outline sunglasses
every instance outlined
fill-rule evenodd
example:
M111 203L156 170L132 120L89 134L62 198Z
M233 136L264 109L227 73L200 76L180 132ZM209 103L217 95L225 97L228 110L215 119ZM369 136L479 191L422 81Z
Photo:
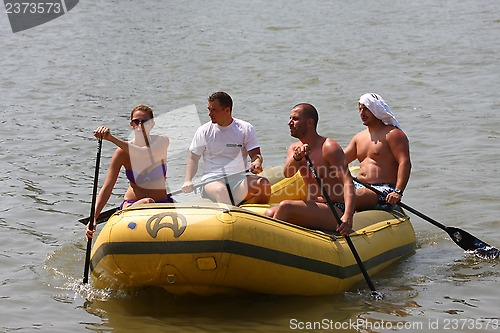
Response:
M132 119L131 122L135 124L137 126L139 126L141 124L145 124L149 121L153 119L141 120L143 119Z

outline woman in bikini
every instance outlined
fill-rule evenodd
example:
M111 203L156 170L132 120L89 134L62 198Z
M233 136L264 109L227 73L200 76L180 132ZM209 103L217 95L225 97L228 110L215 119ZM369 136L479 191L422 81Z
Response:
M123 167L130 184L124 196L120 209L140 204L159 202L173 202L172 198L166 192L166 174L167 168L166 163L169 140L167 136L161 135L150 135L150 131L154 127L153 110L147 105L137 105L131 112L130 126L133 128L134 138L130 143L119 139L112 135L109 128L100 125L94 132L94 136L98 139L103 139L111 142L118 146L112 157L107 175L103 185L97 197L95 209L95 218L92 230L87 224L86 236L91 238L95 230L96 220L102 210L109 199L122 167Z

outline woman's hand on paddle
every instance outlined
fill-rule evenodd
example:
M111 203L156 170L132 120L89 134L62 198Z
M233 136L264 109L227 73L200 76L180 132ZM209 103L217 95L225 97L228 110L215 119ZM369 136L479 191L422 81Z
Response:
M108 140L111 135L110 129L104 126L101 126L94 130L94 135L97 139L101 139Z
M343 236L345 236L349 235L352 230L352 220L350 219L344 214L341 218L342 223L337 227L336 231L338 232Z
M94 220L93 226L92 224L93 228L94 229L90 229L90 221L86 226L86 232L85 237L87 241L92 238L93 238L93 234L95 233L96 229L96 223Z

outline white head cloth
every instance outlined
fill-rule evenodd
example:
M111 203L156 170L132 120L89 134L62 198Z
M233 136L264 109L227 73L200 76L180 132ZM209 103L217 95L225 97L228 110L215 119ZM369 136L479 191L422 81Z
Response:
M396 119L394 115L389 107L380 95L373 93L366 93L359 98L359 103L363 104L372 112L374 116L381 120L384 124L388 125L392 125L402 130L401 126Z

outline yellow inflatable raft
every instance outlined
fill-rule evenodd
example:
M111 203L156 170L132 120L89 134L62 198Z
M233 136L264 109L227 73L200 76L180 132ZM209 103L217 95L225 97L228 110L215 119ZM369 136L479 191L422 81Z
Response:
M289 295L321 295L339 293L347 290L364 278L344 238L340 236L315 230L311 230L261 215L269 205L246 204L239 207L203 202L195 204L157 204L143 205L117 212L109 220L96 239L91 256L92 283L95 287L131 290L152 286L161 287L173 294L237 294L247 292ZM408 217L400 209L390 213L383 211L368 211L356 213L354 217L354 231L351 238L369 274L372 275L415 250L415 234ZM276 203L286 198L299 198L304 194L302 177L297 175L288 179L270 176L273 191L272 202Z

